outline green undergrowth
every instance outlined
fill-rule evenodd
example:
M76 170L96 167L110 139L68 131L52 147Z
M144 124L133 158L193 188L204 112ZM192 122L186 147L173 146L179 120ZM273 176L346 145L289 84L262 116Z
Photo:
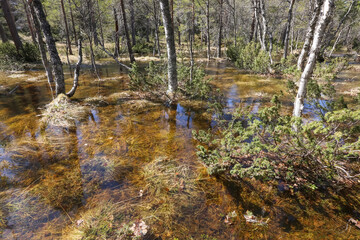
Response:
M210 174L221 175L234 179L253 178L265 181L283 181L293 188L308 189L314 189L326 187L342 186L356 184L359 178L358 172L360 156L358 150L360 146L360 109L350 109L344 108L327 112L318 120L304 122L299 118L281 114L281 105L276 96L272 100L272 106L263 108L256 114L251 113L246 109L240 107L233 114L231 122L222 122L219 127L219 133L215 134L210 131L204 131L194 132L194 136L201 144L197 153L200 159L207 167Z
M39 61L40 59L40 55L38 49L34 44L26 43L23 44L23 49L19 51L18 52L15 46L15 45L9 42L5 42L7 43L0 43L0 69L9 71L10 70L20 70L24 69L25 65L31 63L35 63Z
M245 41L239 41L238 46L232 46L228 47L226 54L231 61L235 63L236 67L256 73L265 74L269 72L270 62L269 54L262 50L259 43L251 42L247 44Z
M193 71L192 80L190 80L190 74L191 68L188 64L182 63L178 63L178 89L179 87L178 95L182 95L185 99L197 99L206 100L210 98L214 98L215 91L210 83L212 79L206 77L204 70L200 66L196 65L193 67ZM151 61L147 67L143 71L135 62L132 66L132 68L129 74L130 78L130 88L137 91L156 92L165 93L167 89L168 80L167 79L167 66L165 62L156 63Z

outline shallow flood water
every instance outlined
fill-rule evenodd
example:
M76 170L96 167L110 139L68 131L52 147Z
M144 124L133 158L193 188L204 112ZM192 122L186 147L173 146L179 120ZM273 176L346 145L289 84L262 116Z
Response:
M206 170L196 158L197 142L192 139L192 130L207 129L214 125L211 119L204 117L204 112L196 111L179 102L175 110L156 104L135 108L122 102L100 105L90 105L88 118L84 121L79 121L74 129L68 130L50 128L40 129L41 108L52 100L42 72L34 71L10 78L2 76L7 82L8 92L17 87L11 95L0 95L0 235L4 239L80 239L85 236L89 239L104 239L109 236L115 236L134 223L144 221L151 231L153 239L274 239L291 237L309 239L355 238L360 236L360 232L345 223L350 216L356 217L360 199L355 193L350 197L325 193L307 198L301 195L283 193L281 189L250 182L238 187L231 183L223 183L207 175ZM272 95L285 88L285 80L244 74L235 69L227 62L206 65L207 73L214 77L213 83L224 93L228 111L241 102L252 106L254 111L268 102ZM78 101L95 96L108 96L126 89L128 77L115 66L100 67L102 82L89 75L81 75L80 85L73 100ZM259 219L259 224L246 223L243 215L249 210ZM67 90L72 85L68 75Z

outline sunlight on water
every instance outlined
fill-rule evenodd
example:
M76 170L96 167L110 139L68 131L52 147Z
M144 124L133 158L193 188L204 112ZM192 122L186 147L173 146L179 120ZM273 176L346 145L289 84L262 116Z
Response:
M207 129L215 124L213 119L205 118L204 113L180 102L173 110L160 105L139 101L107 104L103 106L90 105L90 111L86 120L77 122L75 129L67 130L48 128L41 130L39 122L42 106L51 101L46 80L22 84L12 97L0 95L0 168L1 172L0 193L0 236L5 239L78 239L85 234L91 234L91 228L97 226L101 220L108 227L120 229L132 221L143 219L155 235L167 239L177 238L184 239L191 237L198 239L208 236L219 239L260 238L276 237L280 234L286 238L290 236L300 237L307 228L307 237L316 236L320 224L324 230L318 234L333 234L340 225L330 217L340 208L329 203L329 216L324 216L300 196L296 201L290 197L280 198L276 190L271 187L250 183L239 188L230 183L224 184L208 176L205 169L198 161L196 155L196 143L192 138L192 130ZM240 103L251 105L254 112L269 102L271 95L285 89L284 80L243 74L225 63L208 65L207 72L214 76L214 83L225 95L228 110L234 109ZM106 96L126 89L127 76L115 66L101 68L102 75L108 79L100 82L89 75L82 75L79 89L73 101L80 101L91 96ZM248 210L272 220L265 226L250 226L245 223L241 215ZM227 215L233 211L238 212L232 223L225 221ZM39 77L39 72L27 73L29 78ZM307 219L298 211L306 211ZM291 101L286 94L283 101ZM297 200L303 207L295 207ZM66 87L71 85L70 75ZM104 226L96 231L105 231Z

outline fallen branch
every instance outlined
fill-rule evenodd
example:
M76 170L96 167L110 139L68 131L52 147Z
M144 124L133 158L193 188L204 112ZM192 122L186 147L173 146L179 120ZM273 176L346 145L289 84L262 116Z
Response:
M99 43L99 45L104 52L111 57L121 66L127 69L127 70L131 70L131 67L128 66L120 62L117 58L118 57L116 57L108 51L102 43Z

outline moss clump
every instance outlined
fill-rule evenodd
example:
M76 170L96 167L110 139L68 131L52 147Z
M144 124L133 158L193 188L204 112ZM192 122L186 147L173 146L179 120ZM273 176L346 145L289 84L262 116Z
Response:
M69 128L75 127L77 121L79 121L87 117L89 112L88 108L71 102L67 96L63 94L59 94L56 99L55 99L50 103L46 106L42 114L42 120L41 118L42 126L44 127L48 126L52 127Z

